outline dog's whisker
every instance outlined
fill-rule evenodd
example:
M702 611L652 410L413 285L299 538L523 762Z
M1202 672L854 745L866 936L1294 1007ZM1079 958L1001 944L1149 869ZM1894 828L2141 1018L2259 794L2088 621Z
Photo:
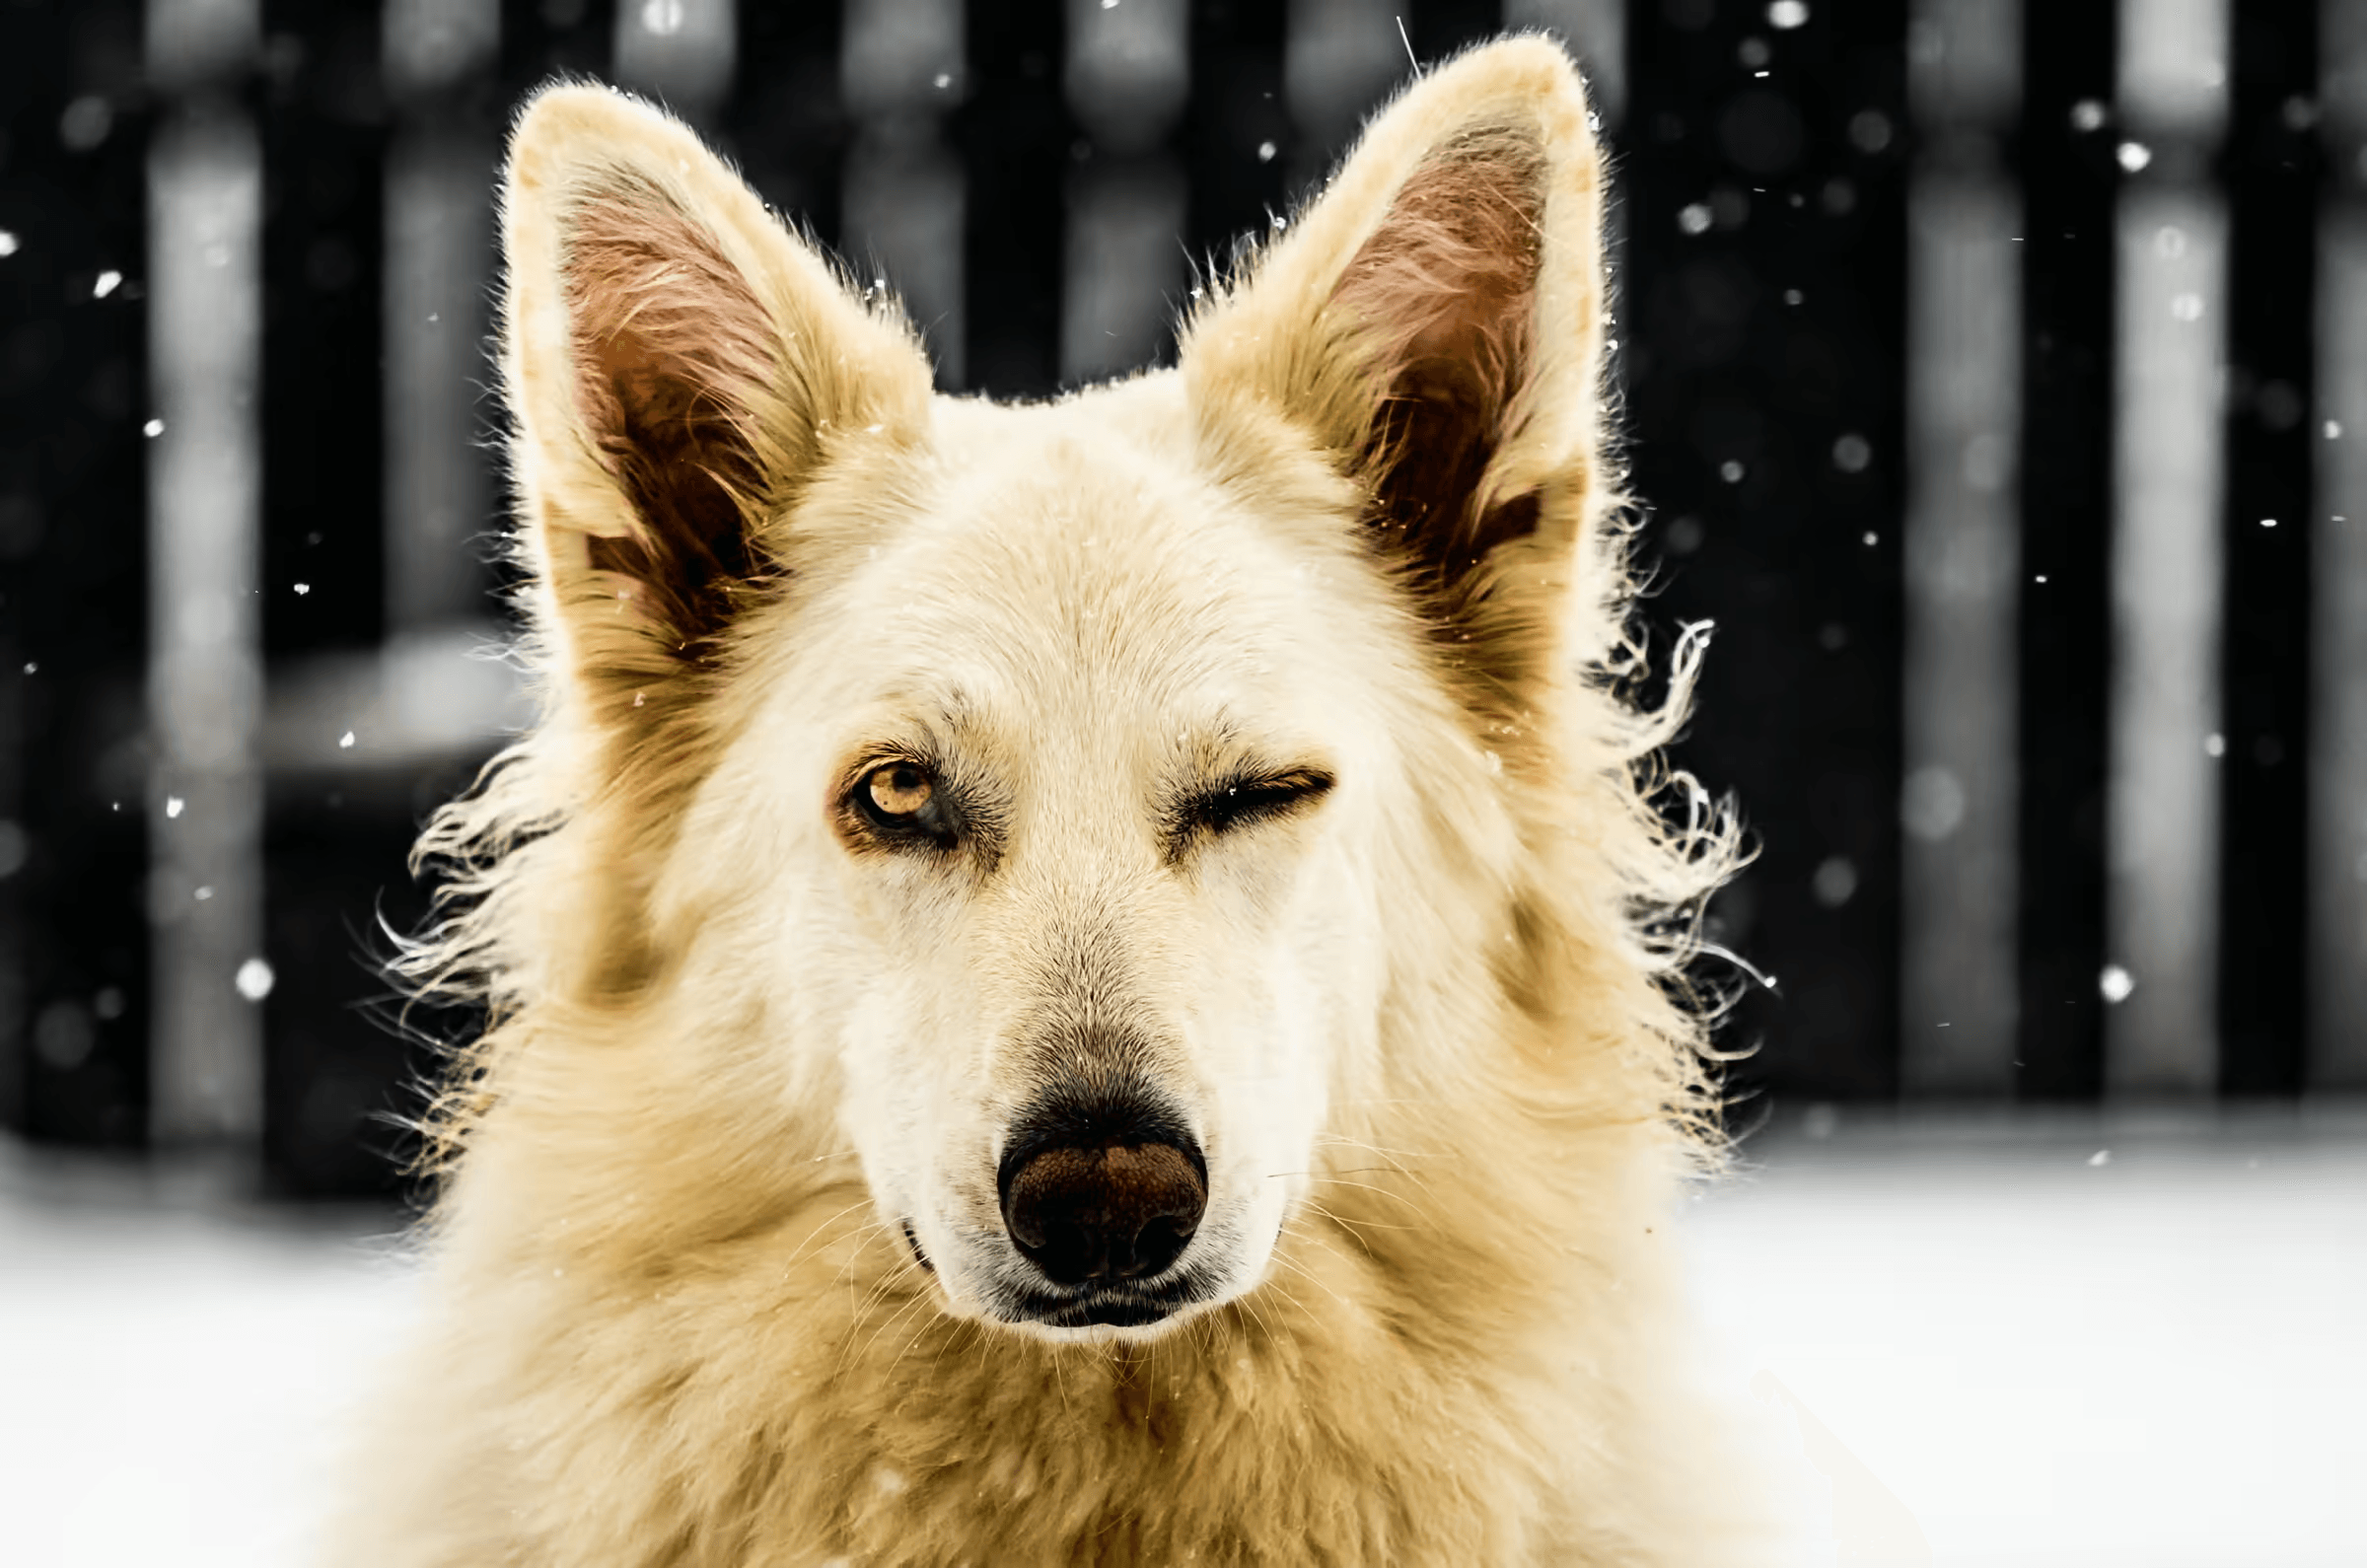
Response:
M1340 1188L1371 1193L1404 1205L1417 1213L1424 1213L1421 1201L1415 1198L1373 1183L1342 1180L1333 1177L1324 1184L1326 1188ZM1432 1196L1426 1190L1423 1195L1426 1199Z
M850 1214L856 1213L870 1204L870 1197L866 1193L819 1222L780 1266L786 1273L807 1256L810 1250L832 1226ZM873 1221L875 1226L882 1222Z

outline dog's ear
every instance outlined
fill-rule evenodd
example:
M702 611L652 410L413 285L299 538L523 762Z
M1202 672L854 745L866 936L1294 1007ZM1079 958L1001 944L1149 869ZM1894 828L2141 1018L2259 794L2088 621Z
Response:
M817 467L844 441L913 438L929 397L930 367L899 320L868 308L686 128L639 101L599 87L559 86L538 95L518 117L502 192L507 273L502 358L515 430L512 456L543 634L597 712L665 698L669 677L699 662L760 582L780 570L779 523Z
M1372 543L1391 560L1426 616L1485 688L1509 693L1556 655L1601 656L1604 647L1569 647L1572 631L1590 625L1598 642L1614 617L1570 614L1572 592L1607 602L1620 590L1601 515L1617 501L1603 463L1601 165L1581 85L1565 54L1545 39L1529 36L1475 50L1417 82L1376 118L1336 177L1188 326L1182 359L1207 462L1256 483L1256 418L1278 411L1318 443L1358 487Z

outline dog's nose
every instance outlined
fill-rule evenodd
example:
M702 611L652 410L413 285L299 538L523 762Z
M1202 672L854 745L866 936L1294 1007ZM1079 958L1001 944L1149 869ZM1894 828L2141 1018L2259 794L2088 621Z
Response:
M1005 1222L1018 1248L1051 1278L1065 1284L1155 1275L1172 1263L1194 1233L1205 1204L1205 1185L1194 1159L1172 1143L1110 1144L1095 1147L1057 1146L1041 1150L1015 1171L1002 1193Z
M1016 1142L1000 1166L1000 1197L1005 1224L1018 1249L1057 1282L1069 1284L1153 1276L1170 1266L1194 1234L1206 1202L1205 1166L1190 1136L1149 1117L1131 1117L1117 1125L1042 1127Z

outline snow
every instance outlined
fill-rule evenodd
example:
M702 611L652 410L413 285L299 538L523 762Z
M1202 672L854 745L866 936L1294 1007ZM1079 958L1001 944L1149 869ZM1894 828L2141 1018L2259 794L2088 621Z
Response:
M268 997L275 983L274 971L266 961L259 956L250 958L242 962L235 976L235 986L241 996L251 1002L259 1002Z
M1899 1117L1815 1105L1785 1135L1749 1143L1746 1174L1709 1191L1685 1222L1704 1317L1760 1396L1794 1407L1864 1468L1929 1543L1932 1568L2320 1568L2367 1562L2367 1513L2352 1505L2367 1375L2357 1303L2367 1298L2367 1113ZM121 1166L0 1146L0 1508L11 1521L10 1560L77 1568L170 1560L195 1568L296 1565L327 1496L332 1459L376 1364L413 1315L417 1290L381 1210L277 1210L225 1197L232 1184L198 1170L162 1180Z
M1942 1568L2321 1568L2367 1562L2367 1514L2355 1507L2358 1410L2367 1404L2359 1301L2367 1290L2367 1116L2219 1115L1876 1120L1842 1109L1825 1143L1796 1135L1756 1154L1764 1172L1710 1195L1690 1224L1705 1312L1755 1365L1770 1369L1913 1514Z
M0 1506L9 1521L8 1560L77 1568L161 1562L263 1568L307 1562L306 1544L330 1488L331 1455L374 1354L401 1328L413 1293L409 1278L363 1239L384 1219L339 1216L340 1223L173 1201L108 1171L100 1180L52 1181L12 1146L0 1145Z

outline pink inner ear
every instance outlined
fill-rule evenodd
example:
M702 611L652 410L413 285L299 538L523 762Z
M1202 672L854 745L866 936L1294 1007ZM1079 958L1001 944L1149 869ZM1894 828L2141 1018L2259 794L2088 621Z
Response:
M643 605L678 643L710 635L729 612L728 590L753 570L745 505L760 502L766 487L754 441L753 399L772 379L771 325L753 291L707 232L652 192L624 189L590 197L577 212L564 269L573 324L578 408L590 436L640 524L636 536L591 538L592 564L639 580Z
M1505 422L1531 369L1534 313L1541 260L1544 159L1535 140L1506 131L1476 134L1449 146L1417 169L1400 187L1386 218L1344 271L1332 299L1354 314L1367 335L1383 399L1363 455L1388 529L1447 585L1460 580L1497 544L1535 527L1534 499L1516 498L1486 509L1477 505L1480 480L1507 434Z

